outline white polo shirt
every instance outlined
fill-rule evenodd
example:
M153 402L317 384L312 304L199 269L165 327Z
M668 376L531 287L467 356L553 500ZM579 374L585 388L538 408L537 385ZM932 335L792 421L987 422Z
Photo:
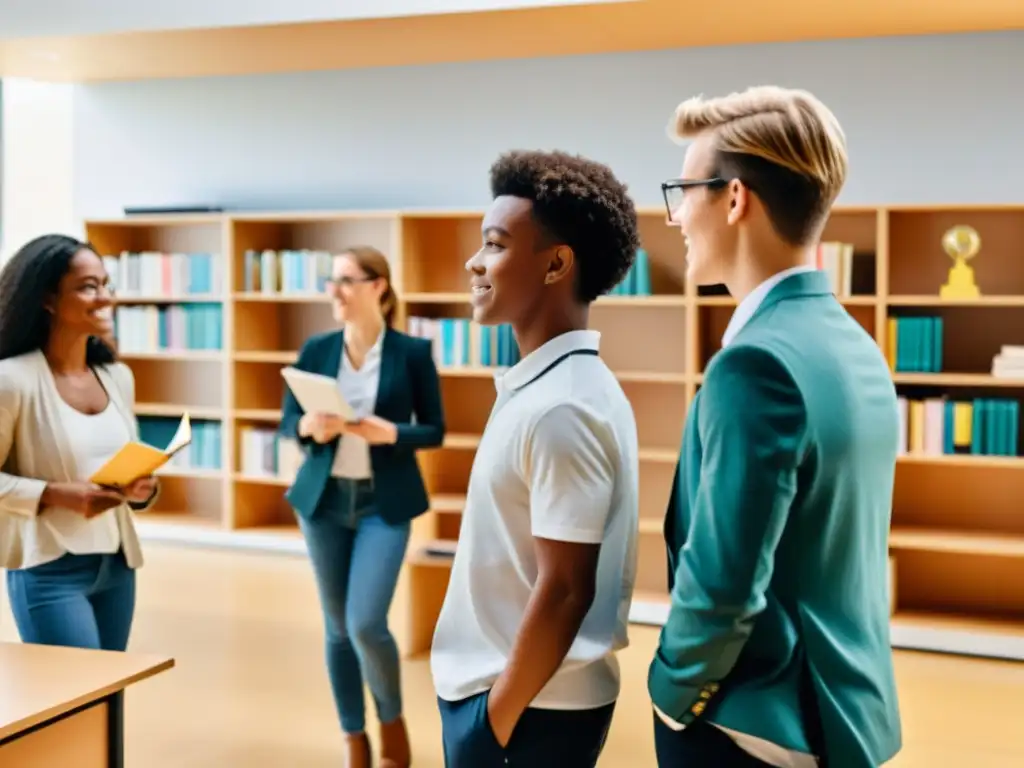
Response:
M594 601L561 667L530 705L537 708L570 710L596 708L616 700L621 686L615 651L627 646L628 617L636 574L639 478L637 429L632 408L616 378L597 354L601 334L584 329L555 337L496 379L497 398L474 459L463 518L447 593L435 631L430 664L436 691L441 698L453 702L488 690L504 669L539 573L533 537L601 545Z

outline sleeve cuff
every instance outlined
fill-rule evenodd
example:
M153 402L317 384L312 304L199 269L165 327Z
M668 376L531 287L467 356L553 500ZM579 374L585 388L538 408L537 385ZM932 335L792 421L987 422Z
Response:
M681 730L702 716L709 702L718 692L720 687L718 683L710 682L698 687L674 680L669 673L656 658L650 669L648 679L648 690L656 713L670 728Z
M18 478L12 490L5 495L0 503L0 508L8 513L24 517L34 517L38 515L41 497L47 485L46 481L33 478Z
M593 531L567 526L533 525L531 532L534 537L570 543L589 544L601 544L603 540L603 531Z

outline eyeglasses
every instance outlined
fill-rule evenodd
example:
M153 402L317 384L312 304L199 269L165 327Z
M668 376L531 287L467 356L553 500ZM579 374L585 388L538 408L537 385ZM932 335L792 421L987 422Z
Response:
M713 190L719 190L725 187L728 183L726 179L719 177L695 180L685 179L674 179L663 182L661 186L666 206L668 223L676 223L674 220L675 212L682 206L685 190L695 187L706 187Z
M336 277L327 278L327 285L334 288L350 287L356 284L372 282L379 278L370 276L358 278L347 276Z

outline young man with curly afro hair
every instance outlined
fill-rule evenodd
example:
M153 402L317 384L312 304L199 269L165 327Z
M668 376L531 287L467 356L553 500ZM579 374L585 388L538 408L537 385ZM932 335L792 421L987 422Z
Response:
M593 768L602 750L620 688L616 651L627 644L627 620L635 577L638 506L638 439L633 411L615 377L599 356L600 333L588 329L589 304L623 280L639 248L635 207L624 186L605 165L559 152L511 152L500 157L491 169L492 203L483 220L481 249L467 261L474 319L485 326L510 323L521 351L521 361L496 378L497 399L475 457L450 582L432 645L432 669L442 717L447 768L485 768L507 764L565 768Z

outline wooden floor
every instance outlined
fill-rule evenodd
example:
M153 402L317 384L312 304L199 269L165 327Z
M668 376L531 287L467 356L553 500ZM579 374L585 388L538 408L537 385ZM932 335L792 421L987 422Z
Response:
M131 649L167 653L176 657L178 667L132 689L128 698L128 768L338 768L340 736L322 665L321 621L308 562L299 558L148 545L148 563L140 574L138 614ZM896 768L1018 768L1024 764L1024 665L902 652L896 655L906 743L902 754L890 764ZM636 627L632 633L632 646L621 655L624 687L601 768L654 766L650 711L645 689L646 670L657 636L655 629ZM417 768L442 768L438 717L426 659L404 664L404 688ZM17 638L3 591L0 638ZM404 591L401 587L393 611L397 630L404 612Z

